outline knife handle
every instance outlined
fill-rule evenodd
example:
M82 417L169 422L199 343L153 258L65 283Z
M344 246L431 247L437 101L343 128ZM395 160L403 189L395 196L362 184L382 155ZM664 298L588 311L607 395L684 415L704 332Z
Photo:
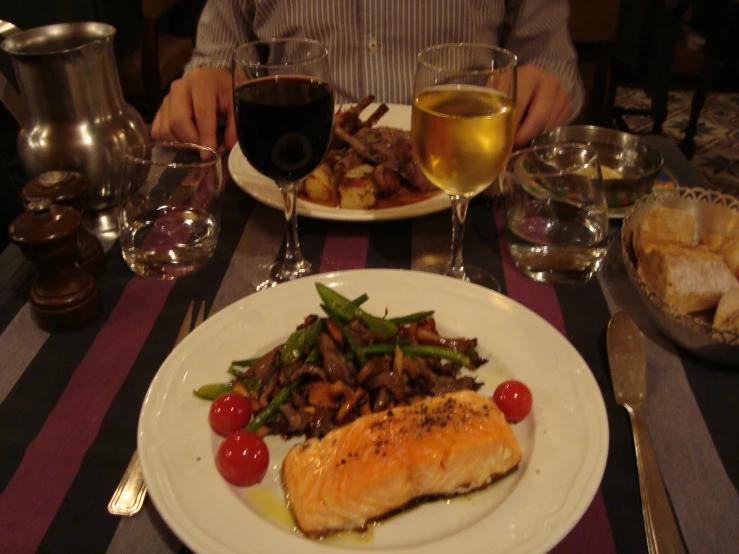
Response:
M649 433L641 407L626 405L631 420L635 447L642 505L649 554L680 554L686 551L668 498L657 462Z

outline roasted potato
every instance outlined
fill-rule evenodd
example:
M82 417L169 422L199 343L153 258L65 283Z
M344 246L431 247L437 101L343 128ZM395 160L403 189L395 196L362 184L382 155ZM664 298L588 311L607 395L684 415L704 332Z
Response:
M338 189L340 197L340 207L350 209L370 209L376 204L376 187L374 181L368 176L352 178L347 177L339 184Z
M304 194L311 200L323 202L335 203L337 198L338 193L334 184L331 168L327 164L323 163L312 173L304 179Z

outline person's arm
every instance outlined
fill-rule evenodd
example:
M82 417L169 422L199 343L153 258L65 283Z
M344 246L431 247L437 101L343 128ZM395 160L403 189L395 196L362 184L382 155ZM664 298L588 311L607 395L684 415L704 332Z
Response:
M248 40L251 23L251 10L246 0L209 0L202 11L199 23L195 50L185 69L185 75L172 83L169 94L165 98L152 124L152 135L155 139L198 143L215 149L219 147L230 149L237 141L234 118L232 92L231 59L234 48L240 43ZM219 118L225 122L226 127L222 145L218 145L216 133Z
M566 0L523 0L506 47L518 55L519 71L518 88L520 125L516 140L517 147L525 144L541 133L568 122L577 116L583 105L584 91L578 68L578 58L570 38L568 24L570 3Z

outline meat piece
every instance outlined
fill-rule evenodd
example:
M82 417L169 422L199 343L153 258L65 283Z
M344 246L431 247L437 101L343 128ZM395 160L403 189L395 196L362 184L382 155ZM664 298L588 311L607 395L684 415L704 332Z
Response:
M336 162L333 166L333 173L332 177L334 181L334 184L338 185L344 178L347 172L355 168L364 164L364 160L353 150L349 150L339 159Z
M284 404L279 409L279 411L286 420L287 428L279 431L285 434L300 434L304 433L309 423L310 419L308 415L296 409L289 404Z
M418 501L461 494L483 487L514 469L522 459L522 451L502 412L487 398L470 391L461 391L423 400L414 404L360 417L349 425L332 430L322 440L311 439L289 450L282 467L282 476L291 509L302 532L310 536L324 536L341 530L363 529L369 521L376 520Z
M365 386L369 390L384 388L388 390L395 398L402 398L405 388L402 378L397 374L391 371L387 371L377 374L368 379Z
M361 113L374 101L374 95L367 95L353 106L348 108L343 108L338 111L335 116L335 125L344 129L349 133L352 134L365 125L372 126L390 109L385 105L380 105L376 111L370 117L367 121L362 122L360 118Z
M367 146L375 156L388 160L386 164L406 179L412 187L422 192L429 192L437 189L425 176L418 166L413 156L409 132L401 129L387 127L361 128L354 136L357 142ZM353 142L352 147L356 147Z
M373 357L368 360L366 364L362 367L357 375L356 379L359 384L363 383L368 379L382 372L390 372L392 368L389 357L383 357Z
M431 393L438 395L445 394L453 391L468 390L476 391L481 388L482 384L477 382L472 376L453 377L441 376L435 382L431 389Z
M280 367L280 358L282 346L278 346L259 358L247 371L247 376L251 378L260 379L263 385L273 377L276 376Z
M477 338L449 338L441 337L438 333L430 331L424 328L419 328L417 332L417 340L422 344L438 346L466 354L477 347Z
M435 185L428 179L414 160L412 160L405 166L404 175L407 180L413 187L422 192L429 192L437 190Z
M309 393L308 400L311 405L327 408L334 408L338 409L348 398L354 396L354 390L341 381L336 381L332 383L320 382L312 383L309 387Z
M376 186L377 194L378 196L388 198L394 196L401 187L401 179L397 172L382 165L377 165L372 169L371 177Z
M320 367L310 363L306 363L302 361L298 361L285 366L280 373L279 381L282 386L284 386L297 380L303 376L306 375L312 376L322 381L327 381L327 376L325 370Z
M331 382L337 381L341 381L353 386L353 379L350 374L348 365L346 360L329 334L325 332L321 332L317 339L317 344L323 360L323 368Z

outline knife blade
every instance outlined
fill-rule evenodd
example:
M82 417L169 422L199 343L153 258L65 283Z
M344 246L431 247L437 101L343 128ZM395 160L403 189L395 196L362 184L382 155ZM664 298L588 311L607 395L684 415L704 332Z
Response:
M607 329L607 347L610 370L616 402L624 407L629 413L633 432L644 522L649 554L679 554L685 552L683 541L672 510L657 462L643 410L647 403L646 379L647 365L646 339L629 315L621 310L612 317Z
M639 329L626 312L621 311L614 315L609 324L607 336L607 348L613 387L616 400L621 405L627 403L633 406L641 406L646 405L646 339Z

